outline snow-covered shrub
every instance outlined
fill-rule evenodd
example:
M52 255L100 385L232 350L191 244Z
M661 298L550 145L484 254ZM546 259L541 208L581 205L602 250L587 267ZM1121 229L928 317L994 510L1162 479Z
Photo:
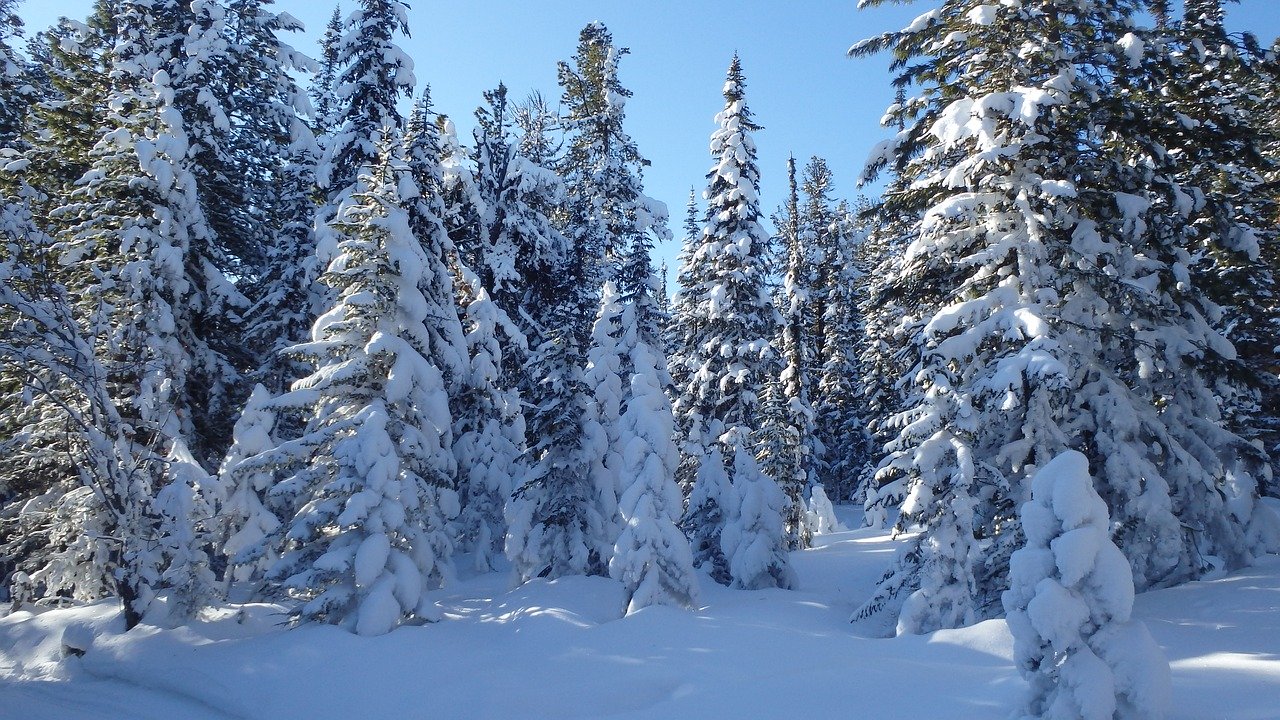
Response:
M1032 499L1020 508L1027 544L1012 555L1010 588L1002 597L1014 641L1015 661L1032 687L1021 717L1048 720L1156 720L1162 717L1171 691L1168 663L1143 623L1131 619L1135 588L1129 563L1110 538L1107 508L1093 488L1086 456L1069 450L1050 461L1032 478Z
M745 450L739 448L734 451L734 480L726 492L734 499L726 504L727 514L721 537L721 545L731 578L731 587L753 590L774 587L789 589L794 587L795 579L784 544L784 522L788 499L777 483L762 473L753 457Z
M840 523L835 515L834 508L822 485L816 485L812 490L806 513L806 522L812 535L817 535L841 531L845 529Z

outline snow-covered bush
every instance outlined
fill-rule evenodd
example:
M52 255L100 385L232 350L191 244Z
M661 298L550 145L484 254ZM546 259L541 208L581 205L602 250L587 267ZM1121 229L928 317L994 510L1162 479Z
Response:
M777 483L761 472L754 458L746 451L739 448L734 451L734 479L727 491L733 500L726 503L727 515L721 537L721 545L731 578L731 587L753 590L774 587L789 589L794 587L795 579L784 544L784 522L788 499Z
M276 421L275 412L269 407L270 393L260 384L255 386L233 429L233 442L222 464L218 478L217 494L219 527L215 534L228 565L225 574L226 582L259 579L269 564L270 555L265 541L281 527L281 521L263 502L274 483L275 475L273 468L260 468L254 471L240 471L241 461L275 447L272 432Z
M1032 479L1032 499L1020 508L1027 544L1011 556L1011 587L1002 597L1014 641L1015 661L1032 687L1021 717L1048 720L1156 720L1162 717L1171 692L1168 662L1142 623L1131 619L1135 588L1129 563L1110 538L1107 507L1093 488L1086 456L1070 450L1049 461Z
M806 513L806 522L812 535L817 535L841 531L845 529L838 520L835 514L833 505L822 486L817 484L812 490Z

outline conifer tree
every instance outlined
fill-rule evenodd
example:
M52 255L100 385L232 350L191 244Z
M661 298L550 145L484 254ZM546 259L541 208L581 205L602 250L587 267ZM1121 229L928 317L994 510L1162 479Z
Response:
M618 75L619 62L630 50L614 46L612 34L598 21L583 28L573 63L559 63L558 75L564 112L562 124L569 137L569 145L558 169L568 191L562 229L576 253L583 255L583 281L577 289L582 317L588 317L598 304L598 290L605 281L616 279L622 256L638 235L651 234L660 239L669 238L666 206L644 195L642 180L643 167L648 165L623 127L626 100L633 94L622 85ZM578 332L584 343L589 332L589 323L580 322Z
M463 392L458 398L454 429L454 451L458 464L461 511L458 523L461 549L472 551L477 571L494 570L497 559L503 555L506 532L505 510L517 483L526 473L526 422L519 392L504 382L510 375L504 366L511 353L507 348L523 351L524 336L501 308L491 300L479 277L464 268L458 289L466 322L466 339L470 352L470 365Z
M689 266L695 253L701 242L704 214L699 210L695 189L691 187L687 204L681 246L677 259L677 291L671 303L671 319L664 337L666 347L670 348L670 360L669 371L673 380L672 396L675 403L675 394L680 392L687 385L693 369L686 366L681 343L680 319L686 317L690 311L689 294L685 289L685 268ZM681 464L677 474L677 480L686 498L692 485L696 467L688 462L690 458L682 454Z
M774 537L758 506L750 513L736 506L750 489L752 498L770 495L762 490L775 480L760 476L753 454L758 428L761 396L770 376L777 373L777 354L772 345L781 321L770 299L766 281L769 238L760 221L756 152L751 133L759 129L745 104L742 66L735 55L724 87L725 107L716 117L719 127L711 137L712 170L708 173L708 221L680 273L682 298L678 307L679 347L676 361L688 378L675 405L684 458L697 471L683 525L693 545L694 557L719 582L735 584L765 582L757 567L743 561L735 566L752 570L751 578L734 576L722 537L728 523L734 523L734 550L751 545L766 549L782 545L781 518L777 519L778 534ZM766 575L780 581L786 576L780 567Z
M622 450L620 438L622 409L626 401L624 382L629 386L630 370L624 368L624 360L630 359L624 335L630 328L623 325L624 307L613 282L605 282L600 295L600 307L592 327L591 344L588 349L583 380L591 395L584 421L584 447L589 455L589 472L611 525L607 530L607 541L611 546L617 534L616 501L621 480Z
M244 473L239 466L242 461L274 448L277 442L273 434L277 418L269 403L273 396L265 386L257 384L251 393L234 426L232 443L220 469L215 501L221 526L214 535L215 544L226 558L227 566L223 579L225 585L235 581L260 581L269 567L280 539L281 520L268 505L268 494L275 482L273 468L260 468Z
M646 343L638 343L632 351L629 364L632 368L627 404L621 419L619 444L621 451L619 510L622 529L613 549L609 565L610 575L624 584L629 592L628 613L652 604L668 604L691 607L697 603L698 590L690 545L678 526L682 510L682 497L674 479L679 457L674 441L674 419L669 401L661 385L660 358Z
M523 114L509 102L505 86L485 93L486 105L476 110L474 196L475 207L468 210L475 226L468 237L473 240L460 248L465 261L477 272L496 303L521 328L532 346L539 343L547 309L556 302L554 275L566 263L567 241L551 220L563 204L564 192L563 182L541 163L551 160L546 144L543 110L530 109ZM528 392L536 382L520 370L526 367L525 358L513 354L506 363L518 386ZM532 124L521 138L516 135L521 116ZM534 153L538 160L525 154Z
M453 543L446 523L458 513L450 413L442 374L432 358L427 322L435 309L421 288L433 279L432 262L411 230L411 213L404 208L417 193L408 167L401 157L393 130L387 129L379 163L362 176L361 188L334 220L342 241L321 280L339 294L337 305L316 320L310 341L291 350L314 360L317 370L276 401L279 406L304 409L308 418L304 435L240 463L244 473L271 466L290 468L290 475L272 488L273 501L287 507L284 549L267 576L276 589L302 601L300 618L336 624L362 635L385 633L409 617L429 617L421 604L422 592L451 578Z
M871 463L872 441L867 429L866 418L869 414L862 400L863 389L858 382L864 375L860 360L863 349L864 328L860 292L865 283L858 266L860 236L857 218L842 200L835 209L835 218L824 258L825 298L819 373L815 379L814 403L815 424L823 454L818 475L828 494L840 500L852 500L864 470Z
M111 85L108 76L110 69L110 52L116 44L116 0L96 0L88 18L83 23L64 19L44 34L43 41L47 46L48 63L40 69L49 77L45 100L34 105L29 134L40 133L40 142L28 141L29 147L23 155L30 165L20 176L43 198L33 202L32 209L52 233L63 225L50 211L60 205L89 167L89 152L101 137Z
M29 107L36 98L27 78L25 64L15 51L13 44L21 35L23 24L14 9L19 0L0 0L0 150L14 147L22 133Z
M804 516L805 495L810 485L817 481L815 468L823 449L817 438L812 396L811 370L816 351L813 334L815 328L808 318L813 309L811 299L815 289L810 281L811 267L801 231L794 158L788 158L789 193L784 212L776 219L786 251L786 265L778 301L782 317L780 347L783 364L779 385L772 390L777 408L767 421L766 434L776 436L770 440L776 445L770 456L770 467L777 467L776 472L765 473L777 479L788 496L786 531L788 549L806 548L810 539L805 529Z
M1164 717L1172 691L1167 660L1141 621L1131 619L1134 591L1128 561L1110 539L1111 529L1105 504L1093 489L1086 457L1069 450L1040 468L1031 480L1031 497L1020 511L1028 542L1013 555L1011 588L1002 595L1020 672L1031 683L1022 718L1079 718L1087 720L1158 720Z
M878 165L894 160L906 180L885 197L888 213L922 217L895 281L932 285L938 301L920 305L910 341L912 396L896 423L901 429L878 473L884 495L906 492L898 528L919 524L924 530L899 557L873 598L854 616L881 631L922 632L992 615L996 593L1007 585L1008 559L1020 533L1015 512L1029 472L1071 446L1089 453L1099 491L1112 510L1119 543L1141 588L1193 578L1207 570L1206 555L1236 567L1266 548L1243 440L1223 428L1206 369L1232 350L1209 326L1210 305L1189 276L1188 226L1195 207L1176 177L1177 161L1137 117L1158 111L1140 103L1127 78L1143 47L1132 28L1137 2L1052 2L1033 8L990 4L977 13L968 2L948 1L913 27L856 45L855 54L895 48L899 85L922 84L925 94L890 109L906 126L882 151ZM1041 13L1058 19L1050 32L1029 20ZM938 95L936 77L956 78ZM955 42L935 42L964 27Z
M359 7L345 22L345 33L338 45L336 65L340 68L335 93L342 105L333 113L332 136L324 143L324 157L317 171L317 182L329 207L321 210L318 227L334 213L343 195L354 191L358 173L362 168L376 165L376 150L385 139L403 136L404 119L397 108L398 98L410 94L415 83L412 60L394 43L397 32L408 35L407 6L399 0L361 0ZM327 251L326 239L322 237L322 251Z
M788 394L787 384L792 366L788 365L778 377L771 378L765 387L760 410L760 425L755 450L756 460L763 475L776 481L786 497L783 525L784 545L787 550L802 549L809 546L812 536L805 518L805 495L809 481L807 469L811 459L800 422L809 417Z
M163 397L142 397L140 406L123 405L113 384L138 372L137 355L106 354L92 333L113 323L114 307L103 304L91 311L76 301L55 273L56 245L38 226L26 202L6 202L0 210L0 236L5 244L0 256L0 360L7 369L20 369L23 395L38 395L46 400L41 413L59 415L65 429L58 446L69 453L70 473L48 478L19 516L18 533L33 543L15 545L5 537L5 550L19 566L12 576L14 597L24 601L57 596L93 600L110 593L121 598L126 629L133 629L145 616L159 592L168 593L168 621L185 621L211 595L211 577L200 520L211 515L203 497L205 474L188 453L182 437L169 437ZM134 240L145 249L156 239L144 226L132 228ZM140 276L148 272L145 258L132 266ZM145 165L143 172L155 173L164 159ZM112 338L127 341L141 332ZM133 186L147 188L145 178Z
M1170 151L1180 154L1178 182L1201 190L1190 237L1200 256L1192 269L1196 281L1224 311L1217 323L1237 352L1219 372L1227 378L1213 390L1221 397L1225 424L1241 437L1262 439L1265 448L1275 445L1280 427L1280 380L1273 371L1280 337L1275 321L1278 307L1275 269L1280 256L1280 233L1269 220L1277 215L1276 199L1265 191L1266 178L1280 166L1280 160L1266 151L1269 137L1274 143L1274 131L1263 126L1267 111L1251 87L1267 83L1266 61L1251 36L1237 39L1226 31L1222 0L1191 0L1184 4L1183 21L1153 30L1147 39L1158 51L1145 53L1137 71L1147 80L1141 84L1146 102L1170 105L1177 115L1156 114L1166 122L1150 127Z
M529 448L531 468L508 503L506 553L519 580L581 574L604 575L613 545L612 533L617 499L601 495L590 466L599 453L586 428L591 393L583 381L583 356L573 326L576 305L566 292L564 301L551 313L547 336L535 353L536 376L542 379L529 416L529 436L537 442Z
M340 49L343 32L343 25L340 5L335 5L319 44L320 52L318 60L319 66L312 80L308 93L313 110L312 126L316 136L327 136L332 132L335 126L339 101L336 94L340 64Z
M305 94L292 75L310 68L311 62L283 41L280 34L302 29L289 15L271 12L269 0L236 0L229 5L227 24L231 86L226 106L234 129L230 138L239 192L246 200L239 203L240 248L229 247L247 280L243 284L253 304L245 314L244 336L253 359L250 373L274 394L282 393L290 382L306 373L304 368L281 352L284 348L304 340L325 299L316 284L320 270L315 259L314 204L315 167L321 152L310 129L298 114L310 109Z
M20 392L45 399L40 412L63 424L60 446L72 459L70 466L35 490L5 484L5 508L23 507L17 518L4 518L5 588L19 602L59 596L91 601L113 594L121 598L126 630L138 625L160 586L163 558L156 552L159 524L153 505L155 488L163 473L163 461L152 446L134 440L141 422L124 422L109 388L109 375L83 325L84 319L53 270L57 260L53 240L38 228L29 205L21 200L0 206L0 351L5 369L20 371Z
M443 374L446 388L452 403L462 391L462 385L469 372L468 351L461 320L457 309L451 267L457 263L457 251L448 233L444 219L447 210L441 192L443 185L441 145L437 128L428 121L429 99L425 96L414 108L404 142L404 151L411 178L418 190L415 196L404 196L411 229L418 239L428 260L421 290L432 308L425 321L430 341L430 355Z

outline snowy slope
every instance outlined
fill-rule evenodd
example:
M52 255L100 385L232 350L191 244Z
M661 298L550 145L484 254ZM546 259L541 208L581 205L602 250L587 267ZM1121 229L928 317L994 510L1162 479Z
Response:
M124 636L113 604L40 613L16 612L0 619L0 719L45 720L259 718L821 718L850 717L954 719L1007 717L1023 687L1011 663L1011 640L1002 620L964 629L888 640L853 637L846 619L871 588L897 545L882 533L866 529L820 536L818 548L793 554L799 590L733 591L702 578L702 610L691 612L652 606L621 619L625 596L617 582L600 577L536 581L510 591L505 573L471 577L432 595L446 619L432 626L403 628L385 636L364 639L324 625L284 631L277 608L261 605L208 611L202 621L177 631L142 627ZM1280 557L1271 557L1239 574L1139 596L1137 610L1173 663L1175 720L1280 718ZM84 658L59 659L62 632L90 627L98 634Z

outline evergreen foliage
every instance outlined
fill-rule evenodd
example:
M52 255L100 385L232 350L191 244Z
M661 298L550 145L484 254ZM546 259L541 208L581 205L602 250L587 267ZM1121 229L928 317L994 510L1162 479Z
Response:
M1142 103L1129 71L1140 64L1145 44L1132 29L1137 3L1050 3L1044 7L985 6L980 13L965 2L945 2L909 28L855 45L858 55L893 47L901 85L921 84L923 94L889 109L905 128L876 155L873 170L892 162L910 182L889 189L883 210L890 216L922 217L892 281L901 286L926 280L941 296L924 298L910 327L912 397L894 422L900 429L877 473L881 503L905 493L897 528L924 527L855 618L884 633L894 617L898 631L923 632L993 615L996 592L1007 584L1008 557L1020 534L1015 508L1024 497L1027 473L1069 447L1087 452L1140 589L1195 578L1216 563L1237 567L1265 548L1263 514L1255 514L1257 459L1245 441L1222 426L1220 402L1209 393L1217 363L1234 352L1210 324L1215 311L1192 279L1189 228L1202 208L1194 199L1202 190L1179 184L1178 162L1149 127L1168 112ZM1051 31L1029 22L1041 13L1057 19ZM935 43L962 26L966 33L957 42ZM938 93L941 77L955 77Z
M759 173L752 133L759 129L744 101L744 83L740 62L735 55L724 86L725 108L715 117L719 127L711 137L712 170L708 173L708 220L679 274L683 294L677 310L680 335L675 363L687 379L675 406L683 454L697 470L683 525L693 544L695 560L710 571L717 582L741 584L783 580L786 574L772 563L762 576L759 565L741 560L734 566L752 573L750 578L734 576L721 536L728 524L735 523L733 550L752 548L770 555L782 542L780 517L777 537L768 536L772 528L754 505L749 512L737 506L745 497L773 499L765 487L776 480L759 475L753 455L760 423L760 404L766 382L779 372L773 341L782 322L770 299L767 285L769 236L762 226L758 193ZM711 467L719 459L723 467Z
M1168 662L1142 622L1131 619L1134 593L1128 561L1111 540L1106 505L1093 489L1085 456L1069 450L1041 467L1031 480L1031 497L1020 510L1027 538L1026 545L1013 554L1011 587L1003 596L1019 670L1031 684L1022 719L1157 720L1165 716L1172 690Z
M239 463L243 473L283 467L289 474L271 489L272 502L286 508L283 549L266 576L276 590L301 600L300 618L336 624L363 635L385 633L409 618L431 618L421 603L422 592L451 578L453 543L447 522L458 513L450 413L443 375L432 357L427 322L435 309L421 287L436 280L431 260L412 231L409 205L418 193L393 138L382 142L382 159L362 176L359 191L341 209L333 224L341 240L321 280L339 295L335 306L315 320L311 341L290 350L313 360L317 369L275 402L280 406L304 409L308 421L303 435Z
M643 166L648 165L623 127L626 99L633 95L618 80L618 64L630 50L614 45L612 35L603 24L596 22L583 27L573 63L560 62L557 76L562 90L563 127L569 135L568 147L557 168L565 183L567 199L562 228L575 253L581 254L582 277L575 288L582 317L588 317L598 303L598 290L605 281L616 280L624 252L647 233L664 240L670 237L665 205L644 195L642 181ZM589 332L589 325L578 320L578 332L584 343Z

